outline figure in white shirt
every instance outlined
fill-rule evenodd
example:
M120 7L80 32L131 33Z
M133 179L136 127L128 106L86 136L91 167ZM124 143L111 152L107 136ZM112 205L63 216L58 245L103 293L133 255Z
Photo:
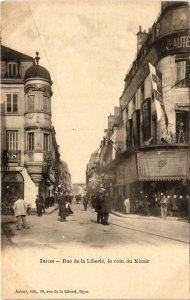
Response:
M128 198L126 198L123 203L123 204L125 208L125 212L126 214L130 214L130 199Z

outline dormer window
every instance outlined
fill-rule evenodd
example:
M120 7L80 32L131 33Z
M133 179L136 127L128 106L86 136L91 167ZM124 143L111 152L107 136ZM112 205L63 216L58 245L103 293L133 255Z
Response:
M8 77L14 77L18 76L18 67L16 62L9 62L8 65Z

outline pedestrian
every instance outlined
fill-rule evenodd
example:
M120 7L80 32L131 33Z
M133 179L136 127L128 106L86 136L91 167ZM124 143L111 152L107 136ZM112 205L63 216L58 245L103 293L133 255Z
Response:
M40 195L41 201L42 205L43 203L42 210L44 214L46 213L45 210L45 202L43 197L41 196Z
M36 202L35 200L36 204L36 208L37 214L38 216L42 216L42 212L45 210L45 206L43 198L41 196L37 195L36 198Z
M84 195L83 198L83 202L84 210L87 211L88 202L88 198L87 195Z
M169 202L166 196L162 193L161 194L160 206L161 210L161 218L166 218L167 216L167 211L169 203Z
M29 227L27 223L26 217L27 213L27 206L28 206L26 201L18 194L17 197L17 199L14 204L13 207L14 212L17 219L17 230L21 230L22 226L26 229L29 229Z
M70 198L67 198L66 203L66 216L70 216L68 215L73 214L73 212L70 205Z
M75 196L76 202L74 203L79 204L79 195L77 195Z
M108 191L106 189L102 188L100 190L100 202L101 208L100 210L102 214L103 220L103 225L109 225L108 221L109 217L109 213L111 212L111 203Z
M49 198L49 205L50 207L54 206L54 198L55 197L51 196Z
M149 199L150 195L145 194L144 206L146 215L149 216L150 216L150 209L151 203Z
M103 214L101 210L101 201L100 199L101 195L99 195L98 193L94 195L93 198L93 208L95 208L95 212L97 213L97 223L99 223L103 224Z
M125 214L130 214L130 200L127 196L127 199L126 197L123 203L123 205L125 209Z
M66 193L65 191L61 191L60 193L59 200L59 214L58 214L60 218L60 222L66 222L66 217L68 214L67 208L66 206L67 202L67 198Z

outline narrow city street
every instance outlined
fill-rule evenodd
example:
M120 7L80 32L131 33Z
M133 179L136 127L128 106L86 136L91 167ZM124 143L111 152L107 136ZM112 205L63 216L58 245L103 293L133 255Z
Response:
M174 218L163 219L154 217L148 217L137 215L126 215L113 212L109 218L110 225L106 226L96 223L96 214L90 206L85 212L82 204L72 204L74 214L68 217L66 222L59 222L57 209L40 217L33 215L28 216L29 229L16 230L15 216L2 219L2 256L3 260L2 269L5 277L15 273L11 286L10 297L14 297L16 291L26 291L19 299L52 299L52 292L54 299L101 299L104 292L104 299L118 299L118 294L121 299L141 298L142 293L146 299L154 299L159 291L160 299L168 299L168 290L166 286L166 281L172 283L176 275L179 280L172 287L174 298L180 300L180 294L187 294L189 252L188 248L189 234L189 227L187 221ZM4 289L11 284L3 279ZM45 281L40 277L36 274L46 274ZM105 282L103 290L99 288L101 282ZM148 280L149 284L146 288L144 284ZM15 270L19 269L19 276ZM119 285L116 278L120 278ZM110 282L115 282L111 287ZM73 290L77 292L66 292Z
M137 215L127 215L116 213L110 214L108 226L101 225L96 223L96 214L90 206L85 212L82 204L74 204L72 207L74 214L67 217L67 222L59 222L58 210L56 210L50 214L46 214L41 217L34 215L27 216L30 227L29 230L24 229L20 231L16 231L16 224L12 221L16 219L13 217L11 222L3 225L3 229L2 233L8 233L7 238L13 245L17 245L19 247L50 247L57 248L69 243L75 243L89 246L90 247L107 247L119 245L119 244L124 245L135 244L133 245L147 244L156 246L160 246L162 244L175 244L177 243L183 245L188 244L188 223L184 220L179 220L176 218L169 218L165 220L154 217L148 217ZM2 242L2 246L4 246L4 242Z

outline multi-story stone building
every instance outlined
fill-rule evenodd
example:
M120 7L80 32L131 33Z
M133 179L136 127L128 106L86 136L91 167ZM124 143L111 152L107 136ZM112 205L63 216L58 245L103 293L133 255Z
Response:
M148 32L142 31L141 25L137 34L137 54L129 71L126 76L124 90L120 98L121 120L118 128L112 138L120 140L120 152L114 160L115 181L113 186L114 202L121 201L127 196L131 199L132 211L138 211L137 207L147 196L150 202L152 213L157 213L160 194L165 193L171 201L170 210L177 207L178 213L182 215L187 215L189 172L190 110L190 93L189 89L190 83L190 62L189 7L188 2L170 2L161 2L161 11L159 16ZM113 161L108 159L107 168L110 163L113 167Z
M39 194L45 197L49 196L51 192L55 191L56 187L59 182L60 170L60 156L55 136L55 131L52 125L51 116L51 110L52 82L49 72L43 67L39 65L38 52L35 60L31 57L1 45L1 94L2 98L1 109L1 138L2 158L1 171L2 177L2 201L6 201L10 206L13 204L15 195L19 192L34 208L36 195Z

